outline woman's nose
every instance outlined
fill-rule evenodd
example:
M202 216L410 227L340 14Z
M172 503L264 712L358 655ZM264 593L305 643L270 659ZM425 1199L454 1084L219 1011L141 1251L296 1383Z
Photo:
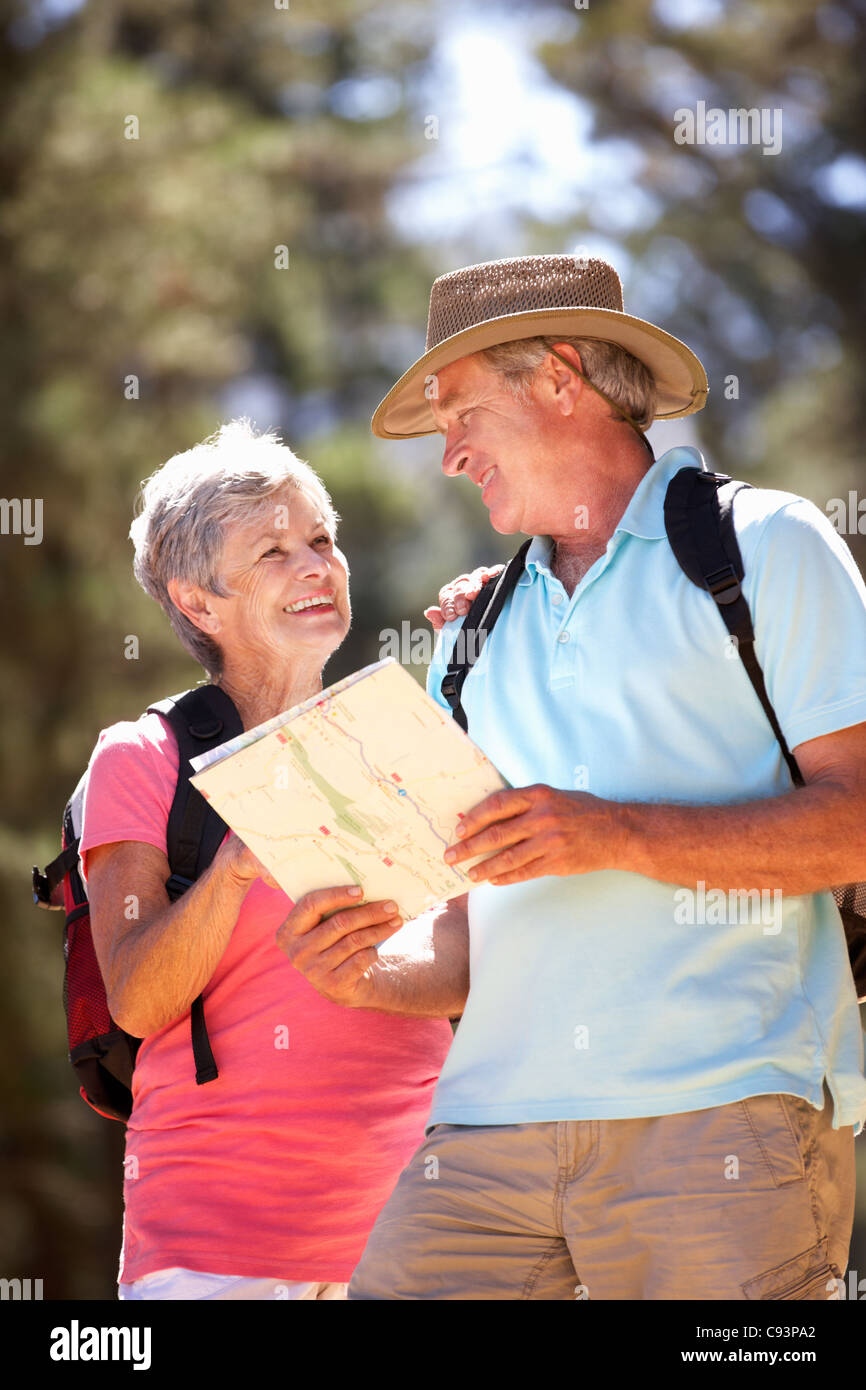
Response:
M329 557L318 550L308 547L307 551L299 565L299 572L308 576L322 576L328 574L330 569Z

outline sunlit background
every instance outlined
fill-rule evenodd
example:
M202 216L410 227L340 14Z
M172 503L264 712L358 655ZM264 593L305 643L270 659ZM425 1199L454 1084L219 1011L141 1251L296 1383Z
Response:
M62 808L102 728L199 679L158 609L134 586L128 530L138 480L236 414L273 427L322 474L333 494L352 571L354 631L325 673L330 680L378 658L382 630L417 624L443 581L478 563L506 558L520 541L492 534L476 490L442 479L436 438L390 444L372 438L368 419L382 395L423 348L429 287L436 274L483 259L574 249L611 258L622 272L627 311L660 322L695 348L710 372L710 403L698 417L653 428L656 454L678 442L696 443L712 468L805 495L827 511L834 498L866 497L863 393L866 25L865 1L590 0L589 5L376 0L226 0L207 5L189 0L47 0L3 5L0 71L4 339L1 378L4 496L44 499L44 538L38 547L1 535L3 659L2 967L0 971L0 1276L43 1278L46 1297L113 1298L120 1237L122 1130L81 1103L65 1055L60 917L30 906L29 867L55 855ZM675 143L676 111L706 107L781 110L783 147ZM852 1266L866 1274L866 1141ZM860 565L866 563L866 537L847 535ZM130 633L139 637L139 659L126 659ZM278 246L288 251L288 269L274 266Z

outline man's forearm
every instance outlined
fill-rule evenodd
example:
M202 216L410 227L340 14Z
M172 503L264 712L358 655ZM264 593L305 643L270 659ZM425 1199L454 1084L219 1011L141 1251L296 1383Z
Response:
M543 783L496 790L463 817L443 858L450 864L483 858L465 870L473 881L501 886L551 875L564 876L619 869L680 886L704 881L711 887L780 891L794 897L866 879L866 721L796 745L793 750L806 786L781 796L724 805L618 802L579 791L560 790Z
M371 988L360 1007L406 1016L437 1018L454 1018L462 1013L469 988L469 944L466 899L465 895L438 906L423 916L409 923L379 951L378 961L371 971Z
M617 866L660 881L684 884L700 881L722 888L776 889L791 896L811 893L866 877L866 836L862 804L846 790L827 782L808 786L780 797L734 805L717 806L628 803L615 806L613 812L623 856Z

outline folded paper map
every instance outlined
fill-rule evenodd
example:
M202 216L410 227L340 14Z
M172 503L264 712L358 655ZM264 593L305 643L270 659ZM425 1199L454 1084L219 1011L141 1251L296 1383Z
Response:
M310 890L353 883L363 886L366 900L393 899L407 920L474 886L464 871L484 855L455 867L444 863L443 852L454 841L459 818L490 794L508 784L466 734L395 660L388 658L351 675L294 708L192 760L194 784L294 901Z

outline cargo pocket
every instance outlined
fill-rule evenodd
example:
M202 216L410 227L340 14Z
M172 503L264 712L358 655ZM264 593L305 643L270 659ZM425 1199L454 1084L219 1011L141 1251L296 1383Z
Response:
M836 1281L841 1278L839 1270L828 1262L828 1241L824 1239L812 1248L791 1260L744 1283L742 1287L746 1299L755 1300L816 1301L831 1300L838 1297L838 1285Z
M749 1128L774 1186L781 1188L805 1180L805 1165L799 1131L794 1125L783 1095L764 1095L749 1098L740 1102Z

